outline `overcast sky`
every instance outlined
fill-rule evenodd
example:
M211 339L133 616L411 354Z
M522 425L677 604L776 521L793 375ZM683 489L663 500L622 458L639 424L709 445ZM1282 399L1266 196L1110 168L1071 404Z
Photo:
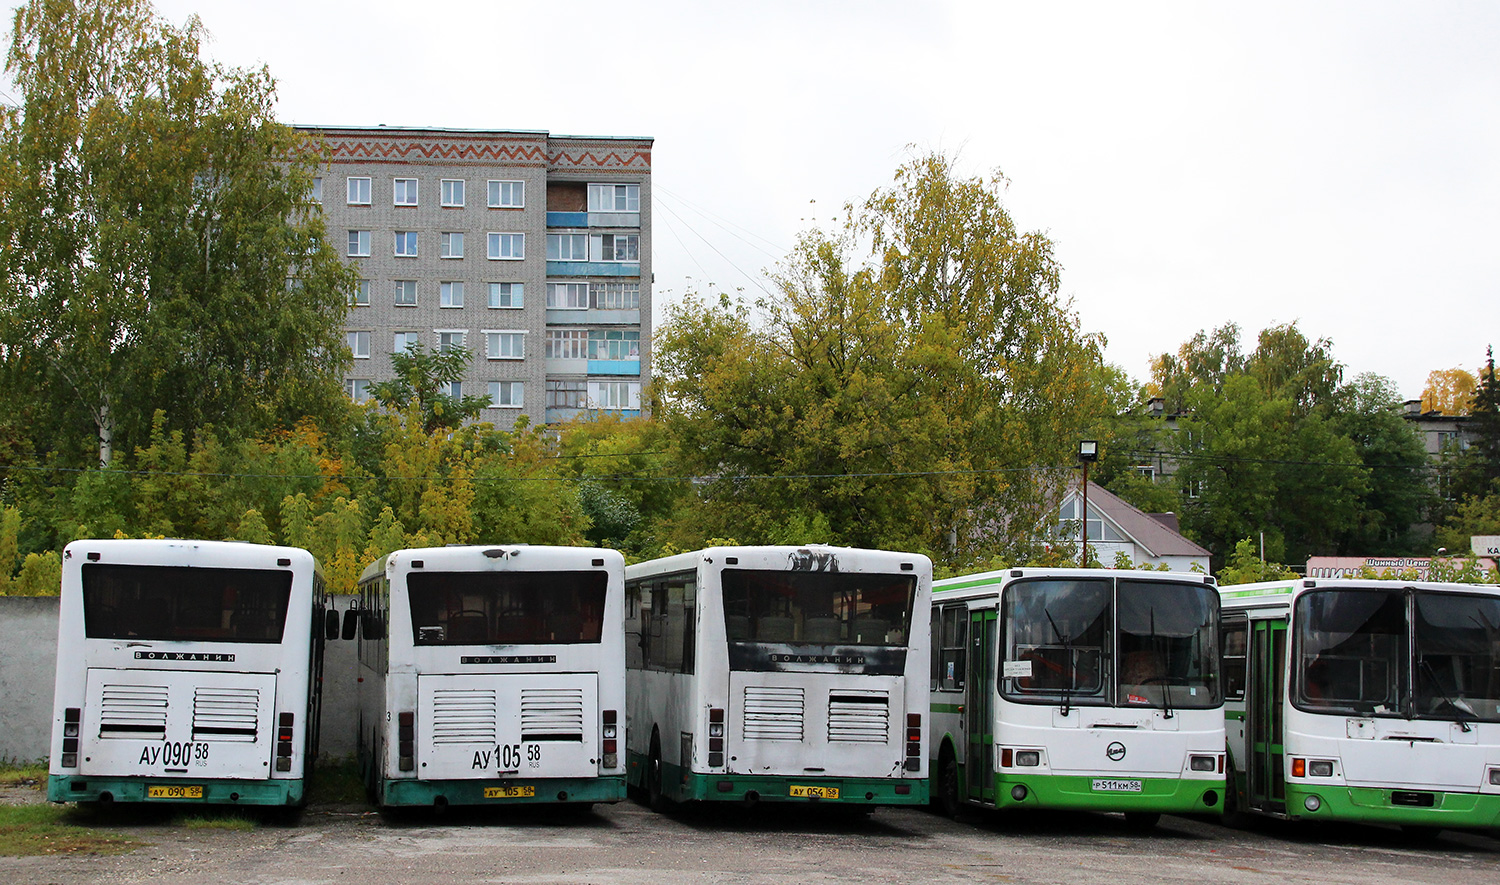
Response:
M1204 3L760 0L754 3L456 0L428 4L379 0L157 0L158 11L177 24L196 11L212 35L207 54L224 64L267 66L279 82L279 114L286 123L546 130L555 134L652 136L657 303L709 286L761 295L764 276L809 224L830 226L843 205L885 185L912 150L953 153L965 175L1001 170L1011 182L1005 201L1020 228L1045 231L1056 243L1064 285L1086 328L1108 336L1107 358L1144 382L1152 354L1173 350L1197 330L1237 322L1249 342L1268 325L1295 321L1309 337L1329 337L1348 372L1386 374L1414 399L1432 368L1477 367L1495 338L1500 248L1500 5L1486 2Z

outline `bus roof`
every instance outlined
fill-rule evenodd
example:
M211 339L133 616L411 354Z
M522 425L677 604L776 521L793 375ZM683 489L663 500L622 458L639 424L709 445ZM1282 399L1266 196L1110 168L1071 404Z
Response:
M1193 572L1167 572L1147 570L1023 567L982 572L934 581L934 596L944 593L955 594L962 591L989 588L997 589L1008 581L1024 578L1125 578L1143 580L1162 580L1203 584L1212 587L1216 582L1212 576Z
M535 570L576 567L579 560L603 560L602 565L614 568L623 568L623 554L608 548L513 544L497 545L455 545L439 547L409 548L398 550L381 557L366 567L361 574L360 583L386 573L390 567L402 561L418 560L439 570L462 571L506 570L510 571Z

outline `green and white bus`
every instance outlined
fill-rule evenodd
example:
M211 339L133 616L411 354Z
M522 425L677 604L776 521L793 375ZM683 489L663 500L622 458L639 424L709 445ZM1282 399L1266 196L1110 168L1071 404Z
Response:
M1379 580L1296 579L1221 587L1230 790L1228 809L1294 819L1385 823L1411 827L1500 827L1500 587Z
M59 803L172 802L274 806L301 806L318 747L324 643L329 626L324 581L312 554L298 549L217 540L77 540L64 548L48 799Z
M1134 825L1152 827L1162 813L1219 812L1223 787L1224 733L1218 647L1219 602L1212 578L1201 575L1127 570L1019 568L958 577L935 582L932 624L932 762L934 798L950 816L966 804L997 809L1023 808L1120 812Z
M927 650L931 561L918 554L817 546L714 547L627 567L628 753L630 783L658 809L667 801L812 802L855 808L923 804L928 800L925 742L928 703Z
M591 548L499 545L404 549L381 558L366 569L359 583L359 760L372 800L382 807L616 802L625 797L624 766L619 751L620 712L626 699L623 636L623 558L617 551Z

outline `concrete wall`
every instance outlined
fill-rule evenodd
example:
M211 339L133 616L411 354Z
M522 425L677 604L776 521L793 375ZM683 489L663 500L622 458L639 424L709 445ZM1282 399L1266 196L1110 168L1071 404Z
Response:
M45 759L49 750L57 642L58 597L0 597L0 760L30 762ZM321 750L325 758L354 754L357 713L357 661L354 642L329 641L325 655ZM335 597L336 608L346 610L351 597Z

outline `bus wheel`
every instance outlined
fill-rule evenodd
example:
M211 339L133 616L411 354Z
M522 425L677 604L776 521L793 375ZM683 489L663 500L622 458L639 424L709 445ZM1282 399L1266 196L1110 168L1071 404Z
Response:
M1124 812L1126 826L1133 830L1142 831L1153 829L1158 823L1161 817L1161 813L1147 812Z
M654 811L663 811L666 805L666 801L663 791L663 766L659 739L657 735L653 735L646 774L647 804Z
M937 788L937 804L942 814L952 819L956 819L960 813L961 803L959 792L959 776L955 757L951 750L946 747L941 755Z
M1241 829L1248 825L1247 816L1240 806L1237 775L1232 764L1227 769L1224 792L1223 813L1220 822L1228 828Z

